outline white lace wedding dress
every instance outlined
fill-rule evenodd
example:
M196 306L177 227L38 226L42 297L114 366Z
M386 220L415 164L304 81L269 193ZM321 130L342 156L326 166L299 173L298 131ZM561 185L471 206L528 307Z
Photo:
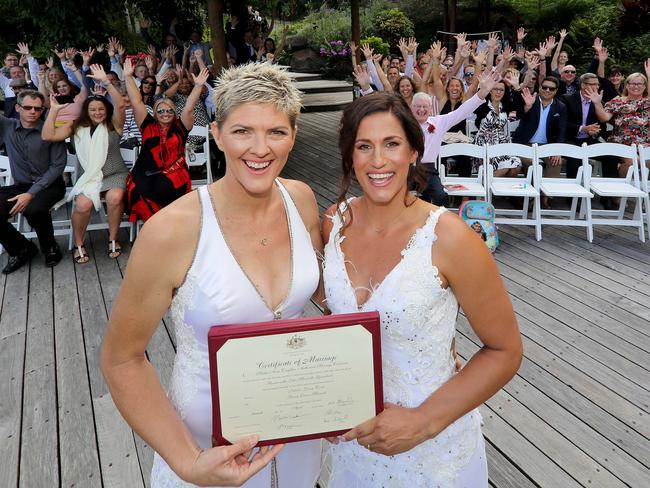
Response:
M384 400L405 407L417 407L454 375L455 367L450 351L459 304L451 289L442 287L437 268L431 263L432 245L436 239L435 228L439 217L445 209L441 208L430 214L425 224L417 230L402 253L402 259L374 290L365 304L359 309L355 293L346 270L346 259L341 249L343 238L339 232L343 224L337 214L333 218L333 226L325 251L323 275L328 308L335 314L362 311L379 311L381 319ZM454 422L435 438L419 445L407 452L393 456L386 456L369 451L354 441L331 446L332 472L328 488L370 488L374 487L395 488L474 488L487 487L487 470L484 443L480 428L480 413L474 410Z
M233 255L223 235L206 185L198 189L202 210L201 229L195 257L187 274L187 278L175 295L171 305L171 311L176 333L177 349L169 392L170 400L200 446L205 449L211 447L212 427L212 404L207 341L209 328L216 324L226 324L271 321L277 313L284 318L299 317L318 284L319 276L317 259L308 233L291 197L280 181L275 180L284 200L291 242L292 273L288 296L274 311L266 304ZM273 464L266 467L244 484L244 488L313 488L320 471L321 441L315 440L286 445ZM187 488L195 486L181 480L159 455L155 453L151 478L151 488Z

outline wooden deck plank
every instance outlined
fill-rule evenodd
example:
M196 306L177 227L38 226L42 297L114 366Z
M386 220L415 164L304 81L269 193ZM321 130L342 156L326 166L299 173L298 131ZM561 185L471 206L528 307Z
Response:
M486 452L489 468L489 476L490 486L497 488L534 488L535 484L507 458L490 442L486 440Z
M21 436L21 428L25 350L25 337L27 318L29 266L25 266L7 277L5 294L3 300L3 312L0 318L0 438L2 444L2 456L0 456L0 479L9 486L17 486L19 476L19 463Z
M75 276L74 265L71 257L67 254L53 270L54 280L53 292L57 382L59 418L59 448L61 479L61 487L79 486L101 487L101 477L88 370Z
M101 462L103 484L104 488L139 487L144 486L132 431L122 417L114 404L110 394L105 394L93 400Z
M55 486L59 482L57 420L57 400L55 366L52 270L39 261L32 261L30 272L29 304L27 321L21 445L20 468L20 486L26 488Z
M535 384L525 380L520 372L503 390L510 395L505 402L516 401L529 411L525 418L539 418L549 427L567 439L573 445L605 468L618 479L632 486L644 486L650 482L650 474L647 467L633 456L645 457L642 453L648 452L649 445L647 441L631 445L626 442L622 444L628 449L627 453L607 437L627 436L623 429L615 430L607 428L613 419L604 419L605 424L588 425L582 417L582 412L573 409L571 403L560 404L547 395L549 387L548 383L555 383L559 381L550 375L544 376L542 368L537 368L526 358L521 370L526 372L537 369ZM457 340L460 355L471 356L478 351L479 346L461 334ZM572 463L576 457L570 452L559 452L566 462ZM611 478L604 486L610 486ZM570 473L572 468L564 467ZM647 463L649 459L642 459Z

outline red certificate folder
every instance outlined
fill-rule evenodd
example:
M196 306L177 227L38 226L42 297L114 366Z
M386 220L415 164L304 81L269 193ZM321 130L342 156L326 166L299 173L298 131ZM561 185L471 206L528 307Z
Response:
M291 319L257 323L224 325L211 327L208 338L212 399L213 445L224 445L233 443L239 439L224 437L225 427L222 422L221 406L227 404L222 396L243 395L237 386L220 393L220 376L223 380L227 370L230 376L246 365L254 364L255 358L244 358L240 356L226 365L218 365L217 354L229 341L249 338L267 340L279 342L279 337L270 339L265 336L284 335L290 334L289 339L282 342L286 347L299 351L305 341L304 337L314 337L318 333L338 334L337 328L348 327L339 331L354 329L365 335L359 328L349 326L361 326L370 333L372 344L372 365L363 370L370 370L374 378L367 377L367 382L374 381L374 412L375 416L383 410L382 369L379 314L375 312L358 313ZM321 432L302 432L296 435L266 439L260 438L259 446L301 441L343 434L361 422L356 420L355 423L336 430L325 430ZM254 429L246 434L258 433ZM340 423L341 417L335 418ZM229 384L233 384L229 376ZM337 354L335 349L331 354ZM366 386L371 391L371 385ZM241 420L246 423L247 418Z

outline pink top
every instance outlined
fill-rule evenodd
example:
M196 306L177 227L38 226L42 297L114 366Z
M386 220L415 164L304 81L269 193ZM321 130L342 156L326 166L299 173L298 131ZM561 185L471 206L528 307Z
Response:
M421 124L425 141L422 162L427 163L435 163L445 134L451 127L464 120L480 106L486 101L480 98L477 93L471 98L463 103L455 110L446 114L429 117L425 123ZM431 124L434 127L433 132L428 131Z
M84 102L87 96L84 90L78 94L74 97L74 102L59 110L57 114L56 123L64 122L74 122L80 117L82 108Z

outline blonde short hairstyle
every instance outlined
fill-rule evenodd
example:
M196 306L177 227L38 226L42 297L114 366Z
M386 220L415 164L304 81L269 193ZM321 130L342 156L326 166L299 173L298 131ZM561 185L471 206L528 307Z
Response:
M216 82L213 95L215 110L215 120L219 129L232 110L241 105L248 103L272 104L281 112L288 116L292 127L296 127L297 120L301 109L300 92L286 72L274 65L266 63L250 63L224 70Z
M624 89L622 95L624 96L628 96L628 84L635 78L641 78L645 85L643 96L644 97L648 96L649 90L648 84L648 80L645 75L639 72L635 72L627 76L624 83Z

